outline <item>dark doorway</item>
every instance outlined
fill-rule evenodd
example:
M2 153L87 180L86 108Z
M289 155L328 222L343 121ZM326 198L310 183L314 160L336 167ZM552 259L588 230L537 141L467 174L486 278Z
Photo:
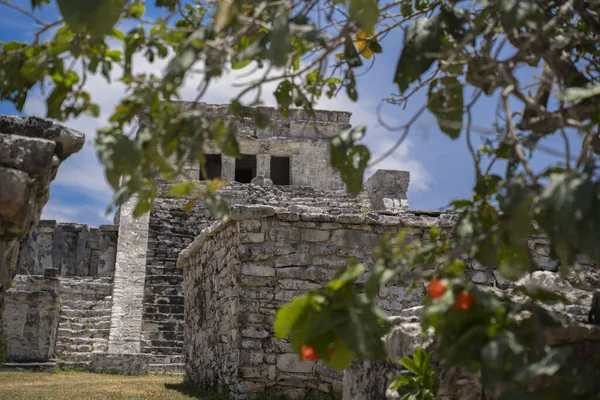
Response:
M234 180L240 183L250 183L252 179L256 177L257 164L256 155L241 155L242 158L236 159L235 172L235 176Z
M290 157L275 157L271 156L270 173L271 179L275 185L290 185Z
M222 173L222 167L221 154L205 154L205 162L204 167L206 171L206 179L202 175L202 169L200 172L200 180L205 180L203 179L210 180L220 178Z

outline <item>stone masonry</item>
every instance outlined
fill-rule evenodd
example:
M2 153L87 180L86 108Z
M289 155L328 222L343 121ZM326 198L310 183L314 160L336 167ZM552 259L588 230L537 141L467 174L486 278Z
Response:
M55 177L61 163L67 158L81 149L84 143L84 135L78 132L42 119L30 117L0 116L0 291L0 315L4 309L5 294L17 272L17 264L20 252L28 236L38 223L43 208L48 200L50 183Z
M353 365L344 375L330 370L320 363L301 362L286 342L273 339L272 322L278 306L309 289L324 284L353 257L370 267L374 264L373 251L384 235L406 230L409 237L427 242L430 227L450 231L456 215L433 211L408 211L409 172L380 170L365 182L363 194L348 196L337 173L329 165L329 137L349 127L350 113L318 110L314 119L301 110L292 110L290 119L283 119L275 109L260 108L274 122L266 130L255 127L252 108L237 119L241 157L237 159L219 154L217 148L208 144L205 168L211 178L223 178L230 182L218 191L232 207L229 221L216 223L204 203L198 202L191 213L183 210L189 199L168 195L171 183L158 180L159 193L148 216L133 219L134 197L122 205L115 217L115 224L92 229L84 225L44 222L25 240L40 216L28 216L47 200L47 189L37 189L38 182L2 179L2 173L24 177L24 172L14 172L14 165L23 167L31 152L21 149L29 139L45 149L45 140L14 138L12 125L36 127L46 139L55 140L53 166L77 149L76 135L36 119L11 125L0 118L0 183L10 182L11 196L0 196L0 265L14 275L19 257L19 274L9 291L4 323L11 360L22 362L55 360L59 365L137 374L149 371L186 374L186 381L203 386L227 385L239 400L270 388L295 397L310 388L326 392L343 392L346 399L384 399L386 383L396 374L395 359L384 365ZM379 292L379 304L390 315L412 318L424 295L424 287L410 292L405 283L396 280ZM468 274L474 282L492 288L506 289L511 285L495 270L470 264ZM530 243L537 266L543 273L555 274L559 264L550 258L545 238L533 237ZM232 120L226 106L197 103L180 103L183 110L212 118L219 116ZM571 316L585 316L590 305L591 294L579 292L562 311ZM387 344L394 356L408 353L416 341L392 340ZM593 287L600 287L597 267L582 260L582 267ZM200 180L200 165L185 166L186 179ZM30 190L38 191L35 197L19 196Z
M331 371L319 362L301 361L287 342L274 340L273 324L276 310L285 302L326 283L353 257L364 264L368 271L374 263L373 252L384 235L405 231L409 240L419 239L426 244L429 230L434 227L448 232L456 221L456 215L446 213L409 211L394 213L388 211L335 214L327 209L292 207L288 210L262 205L232 207L231 219L225 223L216 223L206 229L179 256L178 264L184 271L185 315L184 338L186 379L199 386L228 385L237 399L244 399L253 393L270 388L294 397L309 388L330 392L343 392L346 400L373 400L385 398L387 385L401 372L396 360L411 353L416 346L424 343L417 314L425 292L425 287L410 292L403 281L394 281L379 292L379 304L394 319L399 326L387 340L390 362L356 364L341 374ZM592 291L577 288L577 277L570 277L572 283L560 279L557 265L548 258L548 243L544 237L531 237L530 243L538 271L529 278L533 283L566 294L567 303L553 305L554 310L566 316L572 325L556 332L549 332L552 344L574 343L582 349L594 346L600 338L599 332L583 324L591 305ZM508 289L515 285L503 278L498 271L469 262L468 274L474 282L494 290ZM581 259L587 282L600 289L600 272L596 265ZM441 383L446 392L453 393L458 390L454 381L456 374ZM470 386L461 389L466 393L473 391L476 378L460 371ZM444 398L473 399L465 395Z

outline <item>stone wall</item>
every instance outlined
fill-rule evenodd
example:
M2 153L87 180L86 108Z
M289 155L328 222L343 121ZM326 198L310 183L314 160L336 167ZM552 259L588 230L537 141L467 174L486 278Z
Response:
M341 214L315 213L315 209L296 212L268 206L233 206L230 222L217 223L206 229L179 256L178 263L184 274L185 312L184 336L186 379L198 385L213 385L225 382L239 399L250 393L270 388L294 394L309 387L325 391L341 391L341 376L319 364L300 361L288 344L274 340L272 326L277 307L308 290L323 285L353 257L364 263L368 270L374 263L373 251L384 234L406 231L409 241L413 238L427 242L429 228L436 227L449 231L455 222L456 215L434 212L424 212ZM406 314L411 308L421 304L424 294L424 287L409 292L405 282L395 281L380 291L379 303L389 316ZM495 290L508 287L510 283L495 270L468 262L467 274L475 282ZM366 373L359 367L352 376L352 381L363 375L382 386L397 372L396 358L386 365L376 364ZM530 242L537 268L552 275L557 266L548 256L547 243L543 237L532 237ZM584 318L591 304L591 295L573 291L574 298L566 305L557 305L567 315L575 320ZM589 283L597 282L600 275L596 267L581 259ZM381 397L360 396L356 390L348 399L369 399ZM420 338L420 330L417 317L411 332Z
M98 228L91 228L86 225L69 223L58 223L52 220L41 220L37 228L31 234L20 256L18 274L41 275L105 277L112 277L114 273L115 259L117 243L117 227L110 225L102 225Z
M3 321L5 338L7 343L8 356L6 360L20 362L41 362L49 360L54 354L55 344L61 306L58 291L59 279L51 277L18 275L15 279L11 288L6 292L6 306Z
M237 136L240 154L256 156L256 175L270 178L271 157L289 157L291 185L298 186L309 186L319 189L342 189L343 185L338 173L333 169L329 161L329 138L349 128L349 124L351 113L338 111L316 110L313 116L300 109L291 110L289 118L283 118L276 108L268 107L247 108L240 115L235 117L229 113L229 105L215 105L193 102L176 102L184 112L196 112L199 116L211 119L222 118L236 123L238 128ZM235 180L236 159L223 155L221 159L222 165L221 177L231 182ZM271 124L265 128L257 128L255 121L255 115L258 111L269 117ZM199 165L187 165L185 174L191 179L200 179ZM206 149L208 154L220 154L219 148L207 142ZM140 119L140 129L144 129L148 124L145 118Z
M184 273L185 315L184 336L186 379L198 385L213 385L225 382L240 399L246 394L270 388L294 394L309 388L340 392L342 376L319 363L302 362L287 343L274 340L272 327L276 310L283 304L310 289L326 284L347 262L350 257L356 258L369 268L374 264L373 249L378 246L384 233L397 233L400 228L408 228L411 236L423 239L430 227L441 226L446 229L454 218L450 215L405 213L396 215L388 215L371 213L336 214L307 212L301 209L297 212L266 206L233 206L230 221L224 224L217 223L208 228L181 253L178 262ZM406 285L399 281L380 291L380 304L391 315L421 303L424 293L423 288L409 293Z
M43 208L48 200L50 183L55 177L61 162L81 149L84 143L84 135L80 133L46 120L32 117L0 116L0 180L2 187L0 196L0 314L4 309L4 295L17 271L17 265L23 242L38 223Z
M146 261L143 308L143 320L141 328L141 352L154 355L150 368L163 371L169 365L177 364L183 370L183 292L181 271L175 267L179 253L197 237L202 230L214 222L210 212L202 202L198 202L191 214L183 210L188 198L178 198L166 195L170 184L164 182L160 183L160 194L154 204L149 216L148 229L148 248L145 255ZM231 205L240 204L267 204L282 210L297 209L326 209L328 213L338 214L363 212L371 207L370 193L363 193L356 197L348 195L345 190L323 190L299 186L261 186L254 184L241 184L233 182L218 191ZM395 193L405 198L405 193ZM128 252L128 246L123 251Z

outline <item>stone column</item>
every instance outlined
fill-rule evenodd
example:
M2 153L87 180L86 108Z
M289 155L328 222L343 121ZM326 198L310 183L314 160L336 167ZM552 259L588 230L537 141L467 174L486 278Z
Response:
M364 186L365 190L371 201L371 208L375 210L383 210L395 212L401 212L408 209L407 191L409 186L410 176L409 171L383 170L377 170L366 182Z
M222 179L226 179L230 182L234 180L235 176L235 158L230 156L222 155Z
M120 207L118 238L113 291L113 302L111 314L111 321L108 353L124 354L139 353L141 348L141 334L143 311L144 288L146 273L146 255L148 243L149 215L147 214L137 219L133 218L133 210L137 201L136 195Z
M257 176L262 176L266 178L270 178L270 169L271 155L269 154L258 154L257 157Z

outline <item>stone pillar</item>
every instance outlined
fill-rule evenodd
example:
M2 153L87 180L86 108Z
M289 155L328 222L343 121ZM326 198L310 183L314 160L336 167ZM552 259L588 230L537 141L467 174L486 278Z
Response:
M375 210L382 211L401 212L408 209L407 191L409 186L410 176L409 171L383 170L377 170L366 182L364 187L371 201L371 208Z
M141 346L141 334L143 310L144 287L146 274L146 255L148 243L149 213L137 219L133 218L133 212L138 196L134 196L120 207L117 250L115 267L111 321L108 353L124 354L139 353Z
M257 157L257 176L262 176L266 178L270 178L270 169L271 155L269 154L258 154Z
M225 179L229 181L233 181L235 177L235 158L230 156L224 155L222 155L222 179Z

